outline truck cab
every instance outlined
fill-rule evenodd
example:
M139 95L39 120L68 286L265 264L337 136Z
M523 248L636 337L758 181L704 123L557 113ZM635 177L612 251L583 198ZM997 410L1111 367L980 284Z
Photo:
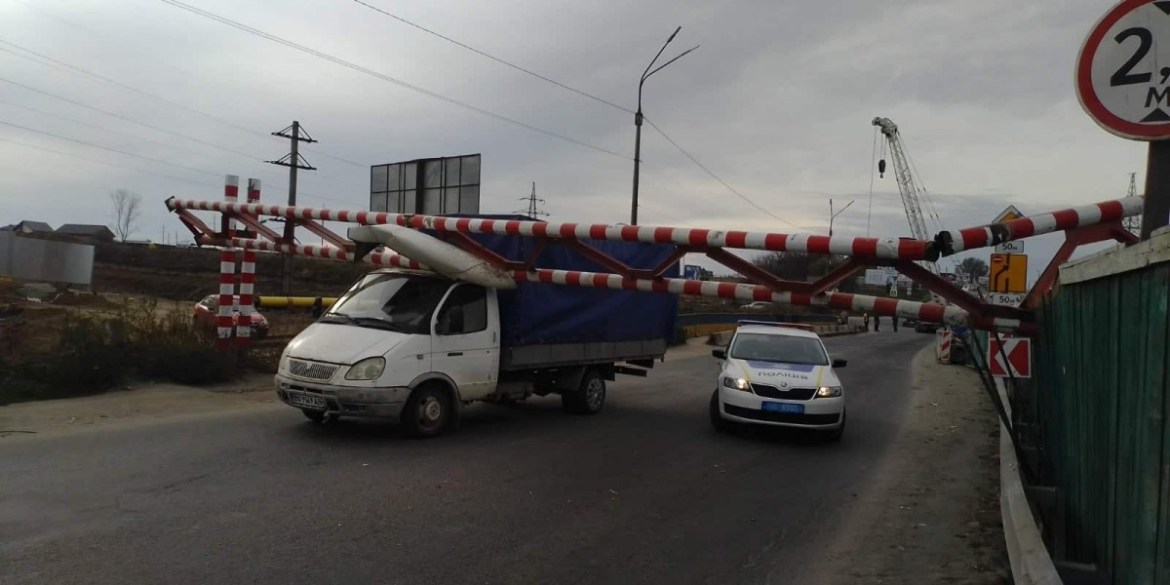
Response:
M507 343L501 325L504 320L514 329L529 324L542 340L556 342L555 319L547 319L547 308L521 296L522 291L493 289L423 271L381 268L362 277L317 320L289 343L282 354L275 379L277 397L317 423L345 417L398 419L410 435L433 436L457 425L462 405L477 401L509 402L535 395L560 394L567 411L584 414L599 413L605 401L606 383L618 373L641 374L665 353L665 341L546 343ZM501 296L511 295L507 315L501 315ZM584 310L569 303L569 313L578 314Z
M495 290L451 280L427 272L398 270L376 270L359 279L332 307L288 344L281 358L276 377L277 394L283 402L302 409L311 420L323 421L341 416L378 417L399 417L416 388L433 388L421 405L431 424L446 424L457 403L483 399L495 392L499 373L499 314Z

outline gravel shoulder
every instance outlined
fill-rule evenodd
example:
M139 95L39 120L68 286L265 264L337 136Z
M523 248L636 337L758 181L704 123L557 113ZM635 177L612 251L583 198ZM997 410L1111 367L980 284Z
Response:
M235 410L260 408L274 405L277 401L272 388L272 376L265 374L251 374L229 383L205 387L195 387L172 384L143 384L92 396L20 403L0 407L0 440L23 440L114 425L130 425L177 418L212 414Z
M898 584L945 583L962 585L1011 583L998 505L998 433L996 412L973 370L962 366L937 364L930 346L915 356L910 412L882 467L878 469L867 491L859 493L846 513L836 542L818 572L809 582L851 584Z

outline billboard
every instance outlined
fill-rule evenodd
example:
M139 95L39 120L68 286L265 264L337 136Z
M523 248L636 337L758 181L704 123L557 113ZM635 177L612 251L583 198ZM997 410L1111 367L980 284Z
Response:
M869 269L865 270L865 278L864 282L866 285L887 287L892 285L897 281L898 275L895 271L882 268L880 269Z
M371 166L370 211L385 211L395 213L436 215L475 214L480 212L480 182L481 154L423 159Z

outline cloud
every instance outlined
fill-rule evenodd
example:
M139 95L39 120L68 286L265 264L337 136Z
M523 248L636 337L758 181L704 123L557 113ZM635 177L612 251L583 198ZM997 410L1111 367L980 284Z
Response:
M782 220L758 211L699 170L650 126L644 126L640 217L643 223L768 231L828 230L828 199L857 202L833 226L846 235L881 234L906 234L905 220L892 178L874 180L872 216L868 210L874 149L873 116L889 116L900 125L911 155L948 228L982 222L1011 202L1029 213L1122 196L1130 172L1142 168L1144 146L1105 135L1080 111L1072 89L1072 63L1086 32L1104 8L1089 0L1029 5L1013 2L748 2L724 4L666 2L550 4L531 0L493 5L467 1L397 5L381 0L370 3L609 100L633 108L641 70L676 25L684 28L665 56L701 42L701 48L648 80L642 102L647 116L718 175ZM1 142L0 224L29 217L58 223L105 220L109 216L105 192L122 187L141 192L146 200L141 237L181 228L161 205L166 196L218 199L222 173L263 179L265 200L284 200L288 171L263 163L287 153L287 142L267 135L297 118L320 143L304 147L306 157L320 170L301 174L299 200L310 205L361 208L367 203L368 165L420 157L483 152L484 211L512 212L534 181L554 220L621 222L629 221L634 133L632 115L554 87L349 2L240 3L229 0L190 0L197 6L455 99L622 155L600 153L378 80L157 2L141 0L114 7L100 1L22 0L0 4L0 38L209 114L213 119L54 67L0 52L1 76L182 135L168 134L0 83L0 101L45 109L47 116L0 103L0 119L201 170L192 172L1 126L0 137L117 165L110 166Z

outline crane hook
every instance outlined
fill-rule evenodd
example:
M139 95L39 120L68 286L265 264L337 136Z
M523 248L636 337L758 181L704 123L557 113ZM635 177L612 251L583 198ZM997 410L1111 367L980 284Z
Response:
M879 176L880 178L884 178L884 174L886 167L886 162L884 158L879 160L878 164Z

